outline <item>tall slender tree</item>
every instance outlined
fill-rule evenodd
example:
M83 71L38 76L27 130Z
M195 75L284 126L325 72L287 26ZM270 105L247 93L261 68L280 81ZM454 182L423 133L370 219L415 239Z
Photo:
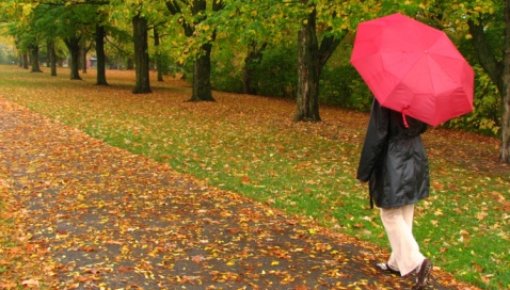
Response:
M54 13L56 13L60 24L58 27L58 35L62 37L71 57L70 70L70 78L73 80L80 80L81 78L79 73L80 55L83 40L91 38L95 30L96 20L97 6L88 4L86 2L83 4L79 4L59 5L54 7Z
M502 94L503 96L503 104L502 129L500 157L501 160L506 163L510 163L510 0L506 0L504 5L505 25L504 57L503 60L503 75L502 77L504 86Z
M31 54L30 60L31 64L31 72L36 72L34 73L42 72L39 61L39 45L37 42L33 42L29 47Z
M157 81L162 83L163 79L163 67L161 51L161 40L158 27L154 25L153 32L154 42L155 54L155 58L157 73Z
M297 102L297 107L294 119L296 121L311 121L315 122L321 120L319 110L319 82L322 70L331 56L342 40L347 34L349 27L345 25L338 27L333 26L334 21L339 19L339 13L345 12L347 6L336 6L328 2L301 0L305 16L301 21L301 26L298 33L298 75L297 94L296 98ZM320 12L322 21L321 28L321 38L319 41L317 21L318 23L318 12Z
M108 85L106 78L106 59L104 43L106 33L104 24L100 23L96 23L95 40L95 47L97 62L96 66L97 70L96 85Z
M48 61L50 68L50 75L53 76L57 76L57 59L55 45L55 40L53 39L47 39L47 53Z
M138 94L151 92L149 72L149 64L148 41L148 22L146 18L141 13L137 13L132 19L133 28L134 50L135 67L136 77L136 82L134 90L133 88L133 93Z
M215 37L215 31L209 31L209 28L202 31L210 34L199 41L199 47L194 54L193 77L193 81L191 101L213 101L211 82L211 57L212 43ZM192 0L188 1L176 0L166 1L167 7L171 14L179 18L179 22L183 27L185 35L190 38L195 37L196 27L206 19L209 13L214 13L220 11L224 6L223 0L214 0L210 3L211 11L207 11L208 4L206 0Z

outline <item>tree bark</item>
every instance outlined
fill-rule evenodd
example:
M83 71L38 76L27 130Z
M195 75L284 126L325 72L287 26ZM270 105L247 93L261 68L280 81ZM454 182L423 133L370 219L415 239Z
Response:
M40 70L39 57L39 46L36 44L34 44L30 46L31 58L30 56L31 68L31 72L35 73L42 72L41 68Z
M104 26L97 24L96 27L96 36L95 34L96 39L95 43L97 62L96 67L97 71L96 82L97 85L108 85L106 78L106 60L104 46L104 39L106 34Z
M203 45L202 48L203 54L197 57L194 64L194 70L193 83L192 96L190 101L214 101L214 98L212 96L212 91L210 79L211 71L211 61L210 57L212 45L208 43Z
M155 26L153 31L154 35L154 44L156 52L155 58L156 58L157 77L157 81L159 82L163 82L163 66L161 54L160 49L160 36L157 28Z
M70 71L70 79L73 80L81 80L81 78L79 72L80 47L80 37L75 36L64 39L65 44L69 51L71 56Z
M134 41L134 50L136 82L135 87L133 90L133 93L138 94L151 92L149 74L149 66L148 43L148 25L147 20L142 16L138 15L132 18Z
M51 76L57 76L57 63L56 59L55 44L53 39L47 41L47 45L48 59L49 64L51 73Z
M298 74L297 97L297 110L294 117L294 121L309 121L316 122L320 121L318 96L319 94L319 74L320 70L319 63L319 47L316 32L316 11L314 11L309 15L307 21L302 26L298 34Z
M506 163L510 163L510 0L505 0L505 34L503 68L502 85L503 95L503 113L501 125L501 137L500 160Z

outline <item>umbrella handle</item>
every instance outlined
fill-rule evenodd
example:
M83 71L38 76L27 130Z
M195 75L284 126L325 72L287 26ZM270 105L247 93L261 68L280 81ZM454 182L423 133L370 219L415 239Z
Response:
M402 120L405 127L405 128L409 128L409 126L406 116L407 118L407 114L404 112L410 107L408 106L404 108L403 107L401 114L402 112Z

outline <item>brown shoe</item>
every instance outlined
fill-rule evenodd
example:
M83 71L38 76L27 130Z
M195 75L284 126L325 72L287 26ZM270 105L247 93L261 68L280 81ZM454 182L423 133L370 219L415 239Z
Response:
M423 289L427 286L433 266L431 261L427 259L424 259L416 274L416 283L412 289L415 290L419 290Z

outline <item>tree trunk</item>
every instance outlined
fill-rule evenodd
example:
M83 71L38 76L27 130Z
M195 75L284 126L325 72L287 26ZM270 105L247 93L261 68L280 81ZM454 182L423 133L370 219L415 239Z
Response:
M468 22L469 29L472 36L473 36L472 41L478 59L481 65L487 73L491 79L493 83L497 86L499 92L503 97L504 93L504 86L502 77L503 71L503 64L497 60L493 52L489 46L485 34L483 26L482 19L479 19L479 22L476 24L470 20Z
M64 40L65 43L69 51L71 56L70 71L70 79L73 80L81 80L81 78L79 74L79 70L80 48L80 37L69 37Z
M56 58L55 45L54 40L48 40L47 43L48 60L51 72L51 76L57 76L57 63Z
M80 66L82 70L82 73L85 74L87 73L88 64L87 60L87 56L88 50L85 43L83 43L80 49Z
M29 67L29 61L28 52L26 51L24 51L22 56L23 62L22 60L23 64L23 68L25 69L28 69Z
M319 104L318 100L319 92L319 74L320 70L319 59L319 49L316 31L316 12L314 9L313 12L309 15L308 20L301 28L298 35L298 70L297 105L297 110L294 117L294 121L308 121L317 122L321 120L319 113Z
M155 59L156 57L157 77L157 81L159 82L163 82L163 66L161 54L160 49L160 38L159 33L156 27L154 27L154 44L156 52Z
M42 72L41 68L40 70L39 57L39 46L36 44L30 46L31 58L30 57L31 67L31 72Z
M126 69L129 70L133 70L134 68L134 66L133 59L129 57L128 58L126 62Z
M194 68L192 96L190 101L214 101L210 80L211 70L211 63L210 56L212 47L212 43L208 43L201 46L201 54L195 59ZM207 0L195 0L191 1L182 1L189 5L195 21L192 23L188 22L182 15L179 20L184 30L185 36L190 37L193 35L196 25L205 19L207 3ZM166 1L167 7L172 15L177 15L181 13L181 8L177 1ZM219 0L215 0L212 4L213 11L217 11L223 8L223 1Z
M108 85L106 78L106 59L105 55L104 46L105 31L104 26L98 24L96 27L96 44L97 70L96 85Z
M243 72L243 89L244 93L249 94L257 94L257 87L253 80L253 76L256 70L256 66L261 63L262 57L262 53L267 45L265 42L259 49L255 41L250 45L248 53L245 59L244 67Z
M510 163L510 0L505 0L505 38L503 68L504 66L502 79L503 87L503 113L501 127L502 140L501 144L500 153L500 157L501 161L506 163Z
M142 16L138 15L132 18L134 41L134 53L135 63L136 85L132 92L136 94L145 93L151 93L149 74L149 66L148 43L148 25L147 20Z
M211 62L210 57L212 46L210 43L202 45L202 49L203 53L195 60L194 67L193 85L192 94L190 101L214 101L214 98L212 96L212 91L210 79L211 71Z

